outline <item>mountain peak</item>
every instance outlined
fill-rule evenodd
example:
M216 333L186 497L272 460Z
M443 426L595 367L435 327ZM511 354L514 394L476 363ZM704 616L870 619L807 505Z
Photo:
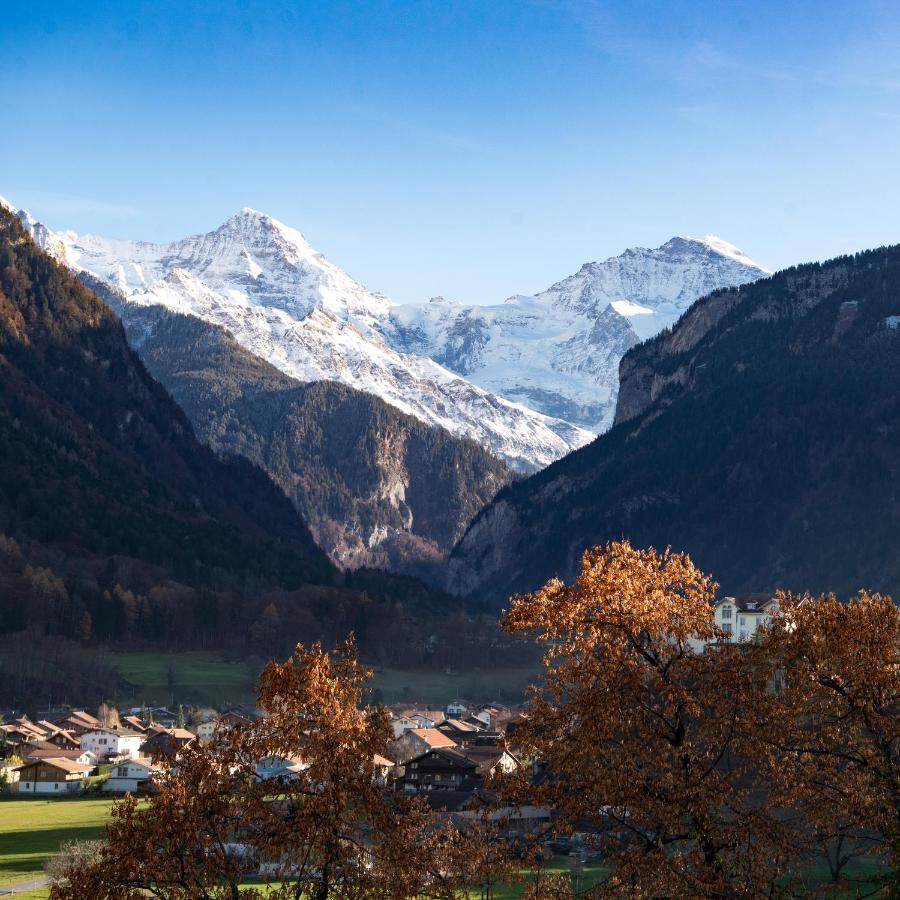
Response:
M764 268L749 257L741 250L734 245L724 240L713 234L707 234L700 242L714 252L748 266L751 266L769 274L770 270Z

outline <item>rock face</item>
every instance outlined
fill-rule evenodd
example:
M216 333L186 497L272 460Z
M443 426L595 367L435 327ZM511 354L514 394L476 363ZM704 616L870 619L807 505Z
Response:
M592 444L504 491L478 516L450 559L451 586L458 592L502 603L512 592L533 589L552 576L572 577L584 547L625 536L637 544L684 549L730 593L778 588L832 590L844 596L863 586L896 594L900 589L900 556L896 549L900 506L900 330L889 325L900 313L900 248L893 247L788 270L741 288L717 291L697 302L671 330L630 350L623 359L616 425Z
M534 296L514 296L498 306L464 306L438 297L427 304L392 307L385 333L395 347L428 356L487 390L554 417L565 419L600 434L611 426L617 398L619 361L631 347L672 325L697 299L719 288L737 286L760 278L767 273L734 247L710 235L702 241L675 237L656 249L635 248L599 263L587 263L576 273Z
M512 478L512 471L477 444L403 414L376 397L334 382L300 383L242 348L225 330L196 318L173 313L162 307L136 306L106 295L122 317L129 340L152 375L166 387L191 420L198 437L219 452L244 456L264 469L294 502L319 544L341 568L371 566L433 578L475 514Z
M225 329L240 345L299 381L335 381L378 396L402 412L476 442L520 470L533 471L592 439L593 434L566 421L549 417L484 390L429 358L396 350L385 337L392 303L381 294L370 292L315 251L299 232L259 212L245 208L214 231L163 245L49 231L24 212L18 213L39 244L77 272L90 274L121 293L129 304L162 306L172 311L193 315Z

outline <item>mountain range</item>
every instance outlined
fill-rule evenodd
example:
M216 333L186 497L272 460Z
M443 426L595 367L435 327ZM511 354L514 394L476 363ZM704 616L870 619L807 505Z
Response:
M21 210L19 214L39 245L73 269L102 280L134 305L158 305L221 326L244 348L299 381L337 381L381 398L402 412L475 441L519 471L532 472L588 442L612 422L619 360L628 348L672 323L694 300L716 288L744 283L765 273L734 247L712 237L701 241L677 237L655 250L635 249L601 263L588 263L576 274L531 297L517 296L496 306L464 306L439 299L425 304L399 305L359 284L313 249L300 232L247 207L213 231L164 245L50 231Z
M623 359L614 427L592 443L531 477L504 489L474 522L450 558L450 586L457 592L502 604L510 594L534 589L551 577L572 578L585 547L627 536L635 545L684 549L731 594L786 588L848 595L861 587L900 594L900 559L895 542L900 526L900 251L896 246L789 269L742 287L715 291L690 307L672 328L628 351Z
M437 297L427 304L392 307L386 331L394 347L428 356L493 393L600 434L612 425L618 386L619 361L631 347L671 326L697 299L720 287L738 286L768 274L738 249L712 235L700 240L676 237L656 249L634 248L602 262L586 263L579 271L533 296L516 295L495 306L466 306Z

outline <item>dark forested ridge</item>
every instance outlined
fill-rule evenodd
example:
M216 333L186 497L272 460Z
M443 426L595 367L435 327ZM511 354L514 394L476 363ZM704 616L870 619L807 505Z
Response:
M715 293L695 304L672 329L630 351L622 361L617 426L590 445L502 492L474 523L450 559L452 588L502 602L510 593L533 588L553 575L571 577L583 547L623 536L636 544L684 548L731 593L782 587L850 593L863 586L900 595L900 318L900 247L890 247L788 270L751 285Z
M189 422L165 390L152 379L127 344L122 327L110 309L66 271L37 249L8 212L0 209L0 429L3 460L0 473L0 528L8 534L98 554L125 554L170 567L176 574L194 578L203 568L274 575L288 585L333 582L335 572L285 498L261 471L241 459L223 461L196 441Z
M355 628L370 659L416 664L440 654L440 646L426 645L437 618L460 613L459 605L412 579L373 571L339 572L318 547L291 503L261 470L242 458L223 458L197 441L187 418L164 388L154 381L127 342L121 323L105 303L35 246L12 215L0 207L0 636L28 632L31 660L40 650L40 641L63 637L87 644L97 640L131 646L165 642L167 646L212 647L240 653L280 654L298 640L338 641ZM9 661L27 657L0 653L0 696L15 676L19 698L29 691L31 675L9 673ZM48 669L35 683L54 677Z
M186 412L199 438L219 452L244 456L267 471L297 507L321 547L342 567L366 565L425 575L434 573L477 512L513 477L508 467L472 441L461 439L404 414L374 396L331 382L300 383L244 349L221 328L193 317L176 314L159 307L116 304L130 341L153 376L163 384Z

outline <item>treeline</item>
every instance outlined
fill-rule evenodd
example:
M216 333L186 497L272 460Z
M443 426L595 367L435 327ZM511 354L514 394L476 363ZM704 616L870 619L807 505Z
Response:
M24 655L52 659L68 641L68 676L58 677L58 667L46 664L38 677L14 663L17 652L0 660L0 704L21 706L44 701L49 693L80 703L115 694L115 678L97 669L94 648L216 650L231 658L259 657L266 660L288 654L297 642L335 644L353 631L365 659L372 664L400 668L492 667L520 663L534 658L527 644L502 634L495 618L426 587L414 579L365 569L343 574L339 585L305 585L292 591L261 580L228 578L224 572L218 587L180 583L162 569L128 557L83 558L0 534L0 640L15 648L14 635Z

